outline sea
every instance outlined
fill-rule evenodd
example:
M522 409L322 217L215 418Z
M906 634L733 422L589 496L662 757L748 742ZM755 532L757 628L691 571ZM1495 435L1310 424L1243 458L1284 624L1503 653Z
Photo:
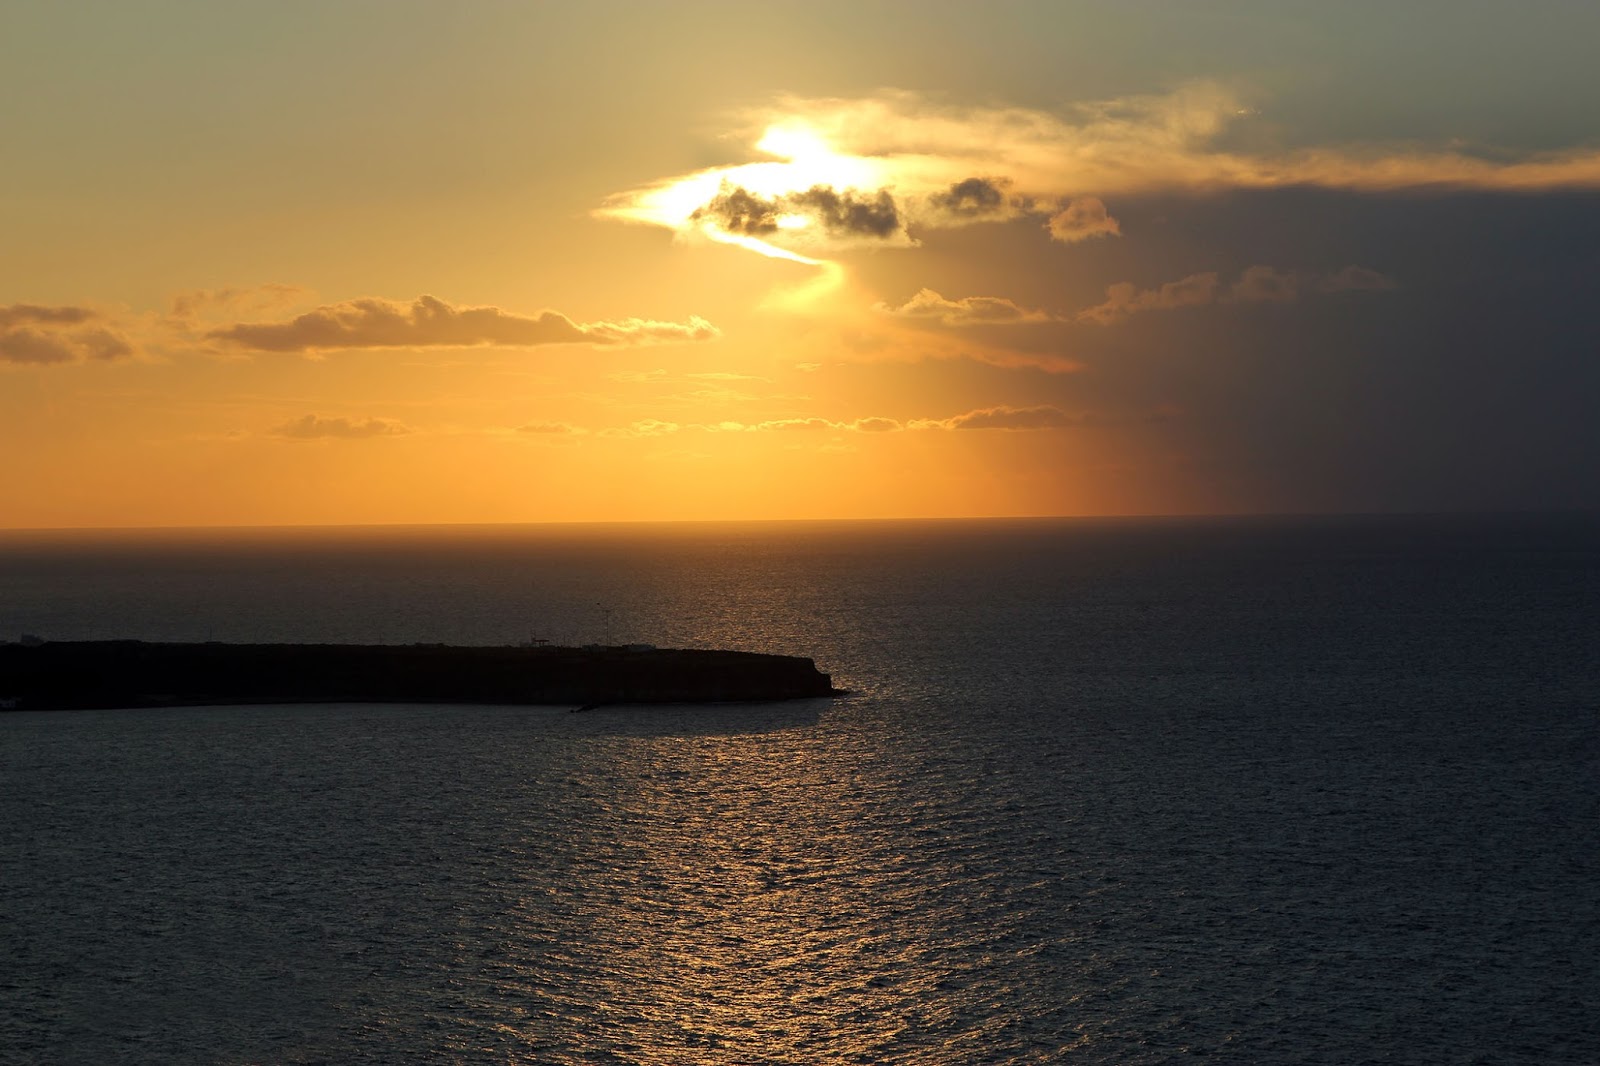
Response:
M985 1063L1584 1064L1600 1063L1600 516L1564 514L0 533L0 639L508 644L536 641L732 648L811 656L850 696L788 703L659 707L320 705L0 713L0 1064L980 1064Z

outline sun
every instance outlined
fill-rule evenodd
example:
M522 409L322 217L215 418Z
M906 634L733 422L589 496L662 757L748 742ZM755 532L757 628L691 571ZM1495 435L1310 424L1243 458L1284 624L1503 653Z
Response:
M602 216L663 226L681 235L739 247L765 256L813 266L824 266L827 237L806 209L786 202L790 198L820 187L841 190L876 190L884 187L889 179L882 161L839 152L820 132L802 121L790 120L769 124L753 147L769 159L707 169L621 195L599 211ZM772 208L760 233L728 226L706 210L718 197L735 190L763 201Z

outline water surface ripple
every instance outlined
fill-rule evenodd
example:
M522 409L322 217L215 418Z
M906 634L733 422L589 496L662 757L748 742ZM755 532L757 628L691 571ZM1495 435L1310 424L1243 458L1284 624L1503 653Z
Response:
M862 695L842 701L653 710L388 705L0 714L0 1063L1166 1063L1197 1055L1248 1063L1600 1062L1600 684L1600 536L1589 520L1415 519L1229 523L1030 523L354 533L337 536L0 537L0 630L64 637L508 641L533 633L756 648L809 654Z

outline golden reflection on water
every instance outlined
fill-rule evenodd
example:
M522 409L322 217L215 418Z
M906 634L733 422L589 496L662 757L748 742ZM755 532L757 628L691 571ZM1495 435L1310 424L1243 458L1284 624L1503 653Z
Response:
M584 994L606 1005L593 1032L571 1034L579 1060L619 1053L638 1063L814 1061L846 1052L851 1031L881 1040L903 1024L895 1021L919 982L902 968L906 957L923 953L903 935L915 926L878 912L887 872L868 835L863 800L870 784L841 777L837 762L804 729L757 735L653 738L607 746L611 781L637 786L615 797L612 849L631 858L628 884L614 911L593 915L610 956L595 960L596 985ZM880 927L878 935L862 935L868 924Z

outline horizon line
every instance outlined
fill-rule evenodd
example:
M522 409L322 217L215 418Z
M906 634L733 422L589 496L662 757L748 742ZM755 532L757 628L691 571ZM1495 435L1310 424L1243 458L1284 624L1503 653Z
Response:
M624 519L558 519L538 521L452 522L212 523L144 525L0 526L0 536L15 534L43 534L233 532L381 531L608 527L796 525L854 524L867 525L1008 522L1091 522L1137 520L1179 520L1433 517L1600 516L1600 507L1570 506L1348 511L1326 510L1183 512L1134 512L1087 514L909 515L905 516Z

